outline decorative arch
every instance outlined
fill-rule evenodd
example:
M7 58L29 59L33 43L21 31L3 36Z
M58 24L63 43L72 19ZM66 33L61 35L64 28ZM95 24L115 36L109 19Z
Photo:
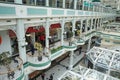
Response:
M61 24L59 23L54 23L56 24L51 24L49 28L50 32L50 36L52 36L57 33L57 29L60 28L61 28Z
M8 33L9 37L12 38L17 37L16 32L14 30L10 29L9 28Z

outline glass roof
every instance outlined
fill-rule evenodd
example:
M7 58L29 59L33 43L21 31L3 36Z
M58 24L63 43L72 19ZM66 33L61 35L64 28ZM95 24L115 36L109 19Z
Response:
M120 80L116 78L110 76L97 71L92 69L89 69L85 67L79 66L74 67L76 68L72 68L74 69L70 71L66 71L58 80Z
M102 67L106 69L120 71L120 52L115 51L106 49L104 48L97 47L93 47L88 53L86 53L87 56L90 61L95 65Z

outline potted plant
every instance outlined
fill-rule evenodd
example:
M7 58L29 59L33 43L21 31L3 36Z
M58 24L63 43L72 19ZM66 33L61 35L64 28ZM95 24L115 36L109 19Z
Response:
M10 67L10 63L12 62L12 58L8 56L10 55L9 51L7 52L2 52L0 55L0 65L3 65L7 68L8 72L8 77L9 79L11 75L12 77L13 79L14 77L14 71L12 71Z
M9 66L12 60L10 57L7 56L11 54L8 52L2 52L0 55L0 65L2 65L6 66L6 67L9 71L10 67L11 66Z
M41 51L43 50L42 46L39 42L35 42L35 46L34 44L35 47L38 51L38 61L41 61L42 60L42 56Z

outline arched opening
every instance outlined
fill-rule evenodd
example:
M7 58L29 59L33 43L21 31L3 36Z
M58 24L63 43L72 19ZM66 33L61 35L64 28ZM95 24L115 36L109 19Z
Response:
M23 62L21 58L19 57L18 42L16 34L12 29L7 29L2 31L1 32L0 34L1 38L0 55L0 75L1 73L0 77L1 79L6 80L10 79L15 80L20 76L23 74L21 74L23 70L22 69Z
M45 27L44 29L43 25L39 25L41 26L37 26L29 27L27 28L25 36L26 40L27 44L28 43L26 47L26 49L28 56L31 56L36 57L37 56L38 57L38 61L41 61L42 59L42 55L46 54L45 53Z
M67 45L71 46L72 44L71 45L73 33L72 30L72 22L67 22L65 23L64 32L64 37L65 45Z
M93 24L92 29L94 29L95 23L95 19L93 19Z
M76 28L75 32L75 36L76 38L80 38L81 31L80 33L81 29L81 21L77 21L75 25L75 30Z
M52 54L59 50L60 49L62 45L61 44L61 24L59 23L54 23L50 25L49 31L50 33L49 34L51 38L49 38L49 42L50 48Z
M83 34L85 32L86 26L86 20L83 20L82 32Z
M16 34L13 30L9 29L8 32L10 40L12 53L14 55L19 53L18 46L18 40Z
M91 26L91 19L89 20L88 21L87 31L89 31Z

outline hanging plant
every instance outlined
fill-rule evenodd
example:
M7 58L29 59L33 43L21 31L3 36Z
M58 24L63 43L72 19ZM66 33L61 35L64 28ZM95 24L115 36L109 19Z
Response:
M10 66L9 66L12 61L12 58L7 56L11 54L8 52L4 52L0 54L0 65L2 65L6 66L7 69L10 70Z

